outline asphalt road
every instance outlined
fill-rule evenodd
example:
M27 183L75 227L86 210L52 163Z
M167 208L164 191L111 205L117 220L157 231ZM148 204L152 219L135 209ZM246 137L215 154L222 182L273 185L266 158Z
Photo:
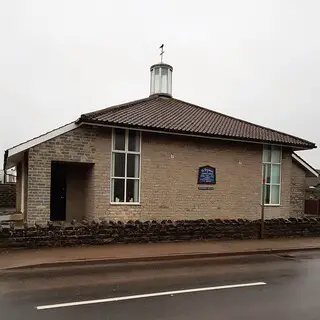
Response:
M91 320L102 319L140 320L145 319L170 320L188 319L211 320L235 319L244 320L256 319L263 320L278 319L303 320L320 319L320 252L312 252L281 256L269 255L229 258L167 262L163 263L137 263L117 265L107 265L61 268L53 268L46 270L22 270L18 272L6 272L0 274L0 319L10 320L15 319L63 319ZM69 302L69 306L58 306ZM37 307L48 308L38 311ZM86 305L73 305L80 302ZM245 287L233 287L238 284ZM180 292L187 289L192 292ZM124 300L115 301L119 297Z

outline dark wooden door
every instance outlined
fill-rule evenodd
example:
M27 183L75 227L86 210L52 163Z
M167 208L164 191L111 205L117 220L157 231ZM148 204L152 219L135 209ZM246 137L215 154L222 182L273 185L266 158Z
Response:
M66 220L66 164L62 163L52 163L51 168L51 187L50 210L50 221L62 221Z
M305 214L310 215L320 215L320 200L305 200Z

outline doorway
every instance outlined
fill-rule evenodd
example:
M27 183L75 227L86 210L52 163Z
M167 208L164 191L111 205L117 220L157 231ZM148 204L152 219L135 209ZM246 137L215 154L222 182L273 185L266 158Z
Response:
M93 164L91 163L68 162L52 161L51 164L51 180L50 203L50 221L71 221L75 220L80 221L84 219L87 215L91 213L89 207L92 202L92 182Z
M66 164L62 162L51 162L51 183L50 206L50 221L66 221L66 197L67 193L66 174Z

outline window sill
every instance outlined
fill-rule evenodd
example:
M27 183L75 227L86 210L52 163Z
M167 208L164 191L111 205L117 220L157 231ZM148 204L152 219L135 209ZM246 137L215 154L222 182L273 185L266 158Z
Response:
M282 205L278 204L266 204L263 206L268 207L279 207ZM262 207L262 204L261 205Z
M140 206L141 204L137 202L110 202L110 205L115 205L126 206L124 205L133 206Z

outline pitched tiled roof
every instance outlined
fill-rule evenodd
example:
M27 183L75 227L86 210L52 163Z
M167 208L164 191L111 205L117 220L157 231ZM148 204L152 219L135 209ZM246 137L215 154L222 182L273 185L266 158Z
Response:
M309 141L287 134L257 125L235 118L173 98L155 95L144 99L134 101L85 114L81 116L78 122L84 122L133 127L137 128L196 135L259 142L280 144L305 149L315 148L315 144Z

